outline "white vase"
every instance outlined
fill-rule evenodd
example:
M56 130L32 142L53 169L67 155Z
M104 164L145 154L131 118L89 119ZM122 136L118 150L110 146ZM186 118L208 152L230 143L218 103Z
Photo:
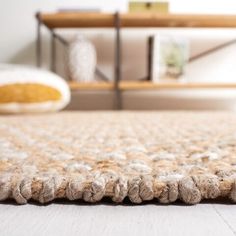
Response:
M82 35L77 35L74 40L70 43L68 50L68 65L67 65L70 78L73 80L80 82L90 82L95 80L95 73L97 61L96 49L92 43Z

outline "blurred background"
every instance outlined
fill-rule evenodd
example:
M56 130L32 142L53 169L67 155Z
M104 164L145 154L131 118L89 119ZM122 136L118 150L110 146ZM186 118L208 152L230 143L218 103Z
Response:
M37 24L35 16L36 12L54 13L60 9L67 11L82 9L95 9L102 13L113 13L117 11L126 14L129 10L128 1L122 0L85 1L67 0L23 0L19 1L11 0L6 1L0 0L0 36L0 63L31 65L36 66L36 40ZM192 58L204 52L236 39L236 29L232 28L209 28L169 28L122 29L121 38L122 65L121 74L122 80L136 80L146 77L149 67L147 57L149 49L148 38L152 35L167 35L172 39L188 39L188 58ZM167 89L155 90L122 91L122 108L131 110L182 109L197 109L236 110L236 91L232 88L227 89L199 89L189 90L185 89L171 90ZM231 44L185 65L184 73L181 73L181 81L198 83L203 82L236 83L236 42ZM101 28L94 29L56 29L57 33L63 36L69 42L73 40L76 34L83 35L95 47L97 60L97 64L102 71L110 80L114 80L114 58L115 48L114 41L115 33L113 29ZM236 2L232 0L200 0L196 1L182 0L168 0L168 14L218 14L231 15L236 13ZM67 109L83 110L100 109L104 110L113 108L114 91L95 91L91 90L73 91L72 101ZM66 64L68 50L57 41L57 49L56 72L64 78L68 79ZM42 27L42 68L50 69L50 35L46 27Z

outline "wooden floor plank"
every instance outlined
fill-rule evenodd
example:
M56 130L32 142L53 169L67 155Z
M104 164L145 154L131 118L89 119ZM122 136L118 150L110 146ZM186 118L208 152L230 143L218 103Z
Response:
M104 236L109 235L131 235L146 236L151 235L200 236L214 236L234 236L232 231L217 213L211 204L201 204L194 206L175 205L165 206L156 205L152 204L136 206L118 206L102 204L96 205L55 204L51 204L47 206L28 205L20 206L5 204L0 204L0 231L2 236L27 235L32 235L36 236L40 235L55 235L59 236L70 235L70 236L77 235L100 235ZM223 205L217 208L223 214L228 214L232 224L234 224L233 213L230 212L228 206Z
M225 221L228 226L232 231L234 234L235 236L236 234L236 205L227 205L217 204L213 206L219 216Z

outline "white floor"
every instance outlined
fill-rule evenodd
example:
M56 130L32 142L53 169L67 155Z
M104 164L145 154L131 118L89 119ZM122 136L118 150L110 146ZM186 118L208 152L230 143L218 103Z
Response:
M236 205L230 204L216 204L203 203L195 206L175 205L165 205L167 206L153 204L137 205L112 205L105 203L104 204L92 205L69 203L54 203L46 206L42 206L31 204L20 206L9 203L0 204L0 235L3 236L31 236L45 235L49 236L53 235L58 236L91 235L102 236L110 235L114 236L135 235L155 235L166 236L170 235L183 236L236 236Z

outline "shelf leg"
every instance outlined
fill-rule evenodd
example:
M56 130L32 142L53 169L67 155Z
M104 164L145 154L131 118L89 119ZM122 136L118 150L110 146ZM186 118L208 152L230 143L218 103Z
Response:
M121 46L120 27L120 17L119 12L116 12L115 15L115 27L116 31L115 48L115 109L119 110L122 109L122 101L121 92L119 87L119 83L121 79Z
M56 37L53 30L51 30L51 70L52 72L56 72Z
M37 67L41 67L42 57L41 53L42 49L41 40L41 25L40 12L38 12L37 14L36 12L37 26L37 33L36 48L36 65Z

